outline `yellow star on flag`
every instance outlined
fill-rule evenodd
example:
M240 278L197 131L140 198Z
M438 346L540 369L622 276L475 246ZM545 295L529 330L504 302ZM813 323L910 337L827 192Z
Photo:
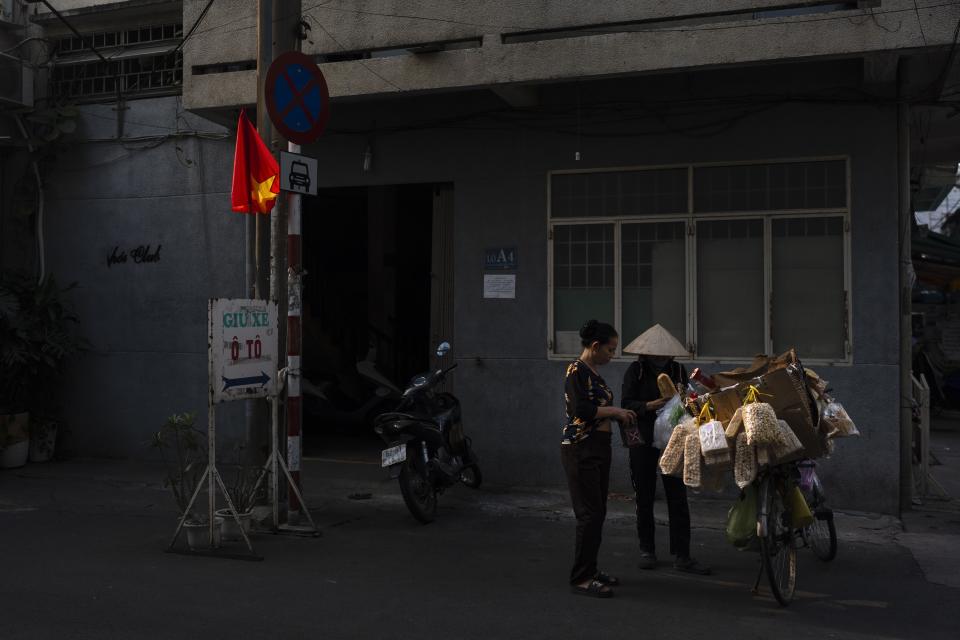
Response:
M257 205L258 210L262 211L266 211L272 202L278 195L271 190L276 177L275 175L270 176L261 182L258 182L255 177L251 174L251 183L254 187L251 191L251 198Z

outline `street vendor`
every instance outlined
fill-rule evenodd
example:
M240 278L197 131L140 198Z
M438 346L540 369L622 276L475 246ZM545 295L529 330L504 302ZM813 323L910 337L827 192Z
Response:
M658 323L646 331L623 349L625 353L635 354L639 357L630 366L625 375L622 390L622 407L636 412L641 443L630 447L629 452L631 478L635 493L638 532L640 551L639 568L651 570L656 568L654 504L660 450L654 446L654 425L658 411L668 400L658 385L658 377L665 374L673 385L685 388L688 383L688 374L683 365L675 361L675 357L687 356L688 352L679 341ZM702 565L690 555L691 529L689 509L685 485L680 478L661 475L667 502L669 519L670 552L674 557L674 568L679 571L703 575L711 574L710 568Z

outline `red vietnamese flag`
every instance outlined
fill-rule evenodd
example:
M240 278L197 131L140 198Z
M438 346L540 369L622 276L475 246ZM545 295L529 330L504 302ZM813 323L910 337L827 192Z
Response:
M236 212L249 213L269 213L273 207L279 191L279 167L274 157L246 116L242 109L238 122L231 195L232 210Z

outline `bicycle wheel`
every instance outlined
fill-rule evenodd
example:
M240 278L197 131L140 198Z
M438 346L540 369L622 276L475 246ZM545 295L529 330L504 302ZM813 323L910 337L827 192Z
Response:
M807 544L818 558L825 562L833 561L837 552L837 534L832 510L826 509L821 509L814 513L815 519L812 524L804 528L803 535Z
M773 595L782 606L788 606L794 594L797 574L797 560L796 547L793 542L793 530L790 524L789 514L786 510L781 496L772 477L767 476L760 486L758 516L760 523L759 530L763 568L767 575Z

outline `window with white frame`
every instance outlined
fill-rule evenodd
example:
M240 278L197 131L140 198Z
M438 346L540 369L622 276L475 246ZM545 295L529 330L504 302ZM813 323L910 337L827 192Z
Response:
M849 286L847 160L841 159L554 173L550 174L550 354L567 357L580 352L578 330L584 321L594 317L614 324L626 343L657 322L693 349L694 357L717 360L746 359L758 353L779 353L794 346L805 359L844 361L849 357Z

